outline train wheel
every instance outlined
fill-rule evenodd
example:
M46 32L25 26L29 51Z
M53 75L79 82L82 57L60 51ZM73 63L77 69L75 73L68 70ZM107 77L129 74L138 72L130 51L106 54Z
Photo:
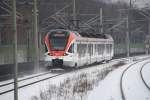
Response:
M77 63L75 63L75 67L77 67Z
M77 63L75 63L74 68L77 69L78 67Z

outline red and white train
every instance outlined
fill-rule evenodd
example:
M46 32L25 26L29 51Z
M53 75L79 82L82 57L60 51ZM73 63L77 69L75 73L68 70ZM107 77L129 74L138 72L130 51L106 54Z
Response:
M109 35L97 34L79 33L75 31L66 30L62 29L56 29L48 32L48 33L45 37L45 43L47 51L46 50L45 57L45 61L48 62L48 66L53 66L53 67L57 66L61 67L62 66L73 67L77 67L86 65L98 62L106 61L111 60L114 54L114 49L113 51L114 46L114 42L111 36Z

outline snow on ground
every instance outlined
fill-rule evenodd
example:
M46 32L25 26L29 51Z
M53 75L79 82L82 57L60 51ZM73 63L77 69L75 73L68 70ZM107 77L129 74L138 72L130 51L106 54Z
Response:
M130 64L126 65L124 65L124 66L110 73L104 80L99 83L98 87L93 90L89 95L87 100L118 100L122 100L121 96L120 87L120 81L121 75L123 72ZM125 91L125 96L127 96L126 100L150 100L150 91L148 91L148 90L141 81L143 81L140 78L140 74L139 70L140 70L142 64L143 64L148 61L145 61L137 64L126 73L127 76L125 76L123 84ZM150 79L149 76L150 72L149 74L145 74L145 78L147 75L148 80Z
M47 78L51 76L51 77L56 75L58 74L54 74L50 73L49 74L42 76L36 77L38 78L33 78L19 82L18 86L21 86L32 83L33 82L44 79L45 78ZM0 88L0 93L3 92L13 89L14 85L12 84L8 85L7 85ZM1 86L2 85L5 83L12 82L10 81L6 82L6 81L2 84L1 82ZM23 79L23 78L22 77L22 79Z
M142 74L144 79L149 87L150 87L150 63L149 63L145 65L142 71Z
M33 85L32 85L19 89L19 100L31 100L31 97L35 98L34 97L38 98L39 97L41 92L43 91L47 91L49 88L49 87L54 85L56 86L61 84L61 81L62 83L65 79L66 81L66 78L70 77L74 77L78 78L78 76L82 73L90 73L94 72L98 70L99 72L102 69L109 67L112 65L118 63L116 62L111 62L113 63L99 65L91 68L85 69L83 69L79 72L73 72L63 75L60 76L52 79L43 81L35 84ZM1 99L4 100L13 100L13 92L9 92L9 93L4 94L0 96ZM19 85L27 83L26 82L24 83L22 82L20 83L19 84ZM12 85L9 87L8 88L12 87ZM4 90L5 89L0 89L0 90ZM31 81L33 80L28 80ZM5 83L7 83L6 81ZM1 84L3 84L2 82Z
M129 64L123 66L115 70L114 69L118 67L114 66L117 65L117 61L115 62L111 62L107 64L98 65L90 68L79 70L81 71L76 71L51 79L47 80L19 89L19 100L48 100L47 97L50 100L95 100L121 100L120 93L119 84L120 75L125 68L130 64L131 64L133 60L142 59L148 56L137 56L139 57L125 58L126 60L130 59L130 62L128 62ZM9 93L2 95L0 95L0 99L3 100L14 100L13 97L13 92L9 92ZM8 82L9 81L5 82L1 82L0 84L3 84ZM25 83L23 82L18 84L20 84L20 85ZM107 73L109 75L106 77ZM110 71L114 70L113 72ZM0 89L1 91L1 87Z
M150 92L143 82L140 75L140 70L143 64L146 64L144 63L148 61L145 61L140 63L139 63L135 65L128 70L127 71L125 74L125 76L123 78L123 87L125 94L127 100L150 100ZM150 61L149 59L148 62L149 61ZM147 75L148 77L148 74Z
M36 74L23 76L18 78L18 80L22 80L33 77L40 75L44 74L43 73L43 72L40 72ZM14 79L9 79L11 80L2 81L1 80L0 85L7 84L14 81L12 80ZM50 73L50 70L49 72L45 72L46 73Z
M116 62L112 62L108 64L97 65L97 66L85 69L80 70L79 72L77 71L73 72L63 75L60 76L52 79L43 81L35 84L33 85L32 85L19 89L19 100L31 100L31 97L35 99L36 98L41 98L40 95L41 92L48 91L50 87L51 88L52 88L56 89L57 86L60 85L64 82L66 82L66 79L70 77L70 80L75 80L74 83L78 83L77 79L81 77L81 79L87 79L90 77L92 81L92 82L98 80L94 78L94 77L98 76L101 71L107 71L112 70L108 68L112 66L112 65L117 64L117 60ZM1 99L4 100L13 100L13 92L11 92L0 96ZM103 78L103 76L99 76L98 78ZM75 89L73 90L78 91L79 91L81 90ZM53 100L57 99L56 98L56 97L52 99ZM69 84L73 84L71 83L73 82L69 83ZM85 73L85 78L84 76ZM79 87L81 86L76 86ZM21 84L23 84L22 82ZM58 87L57 90L58 89L59 89ZM95 74L92 74L93 73ZM83 78L82 77L83 75Z
M97 87L92 91L90 93L87 100L101 100L99 99L104 100L122 100L120 92L120 86L119 88L120 82L121 81L119 81L121 77L122 72L131 64L126 64L128 65L125 65L122 67L108 74L108 75L104 80L99 83L98 87Z

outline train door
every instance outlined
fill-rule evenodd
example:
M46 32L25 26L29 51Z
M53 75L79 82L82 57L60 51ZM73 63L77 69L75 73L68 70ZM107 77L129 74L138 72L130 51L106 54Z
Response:
M96 62L98 62L98 46L99 45L95 44L94 54Z
M93 49L93 45L90 43L89 45L88 43L88 48L89 60L89 64L93 63L92 62Z
M104 60L106 60L107 52L107 46L106 48L107 44L104 44L104 54L103 52L104 56L103 54Z
M88 47L88 41L86 44L86 62L87 66L89 64L89 60Z
M111 59L112 51L112 44L106 44L106 60L110 60Z
M114 44L112 42L112 51L111 55L113 58L114 54Z
M78 60L77 47L77 42L75 42L74 45L74 58L73 58L75 63L75 67L79 66L78 65Z
M105 58L105 44L101 43L99 43L98 46L98 62L103 61Z
M77 42L76 47L77 59L77 65L80 66L81 65L81 61L80 63L81 60L81 56L80 47L80 42Z
M86 64L86 44L83 42L81 42L77 44L77 48L78 56L78 60L79 66L82 66Z
M113 55L114 50L113 52L114 49L112 48L114 48L112 42L110 45L110 59L112 59Z
M112 45L113 44L106 44L106 58L104 59L109 60L111 59Z
M87 64L90 64L90 60L89 47L89 42L87 42Z
M112 44L110 44L110 61L112 57Z
M72 62L72 66L75 66L76 61L77 62L75 58L76 58L75 55L76 57L75 52L75 43L72 43L68 51L68 52L70 56L68 57L71 57L67 59L70 59Z
M87 58L86 54L87 50L87 46L86 42L83 42L81 45L82 57L82 64L85 65L87 64Z

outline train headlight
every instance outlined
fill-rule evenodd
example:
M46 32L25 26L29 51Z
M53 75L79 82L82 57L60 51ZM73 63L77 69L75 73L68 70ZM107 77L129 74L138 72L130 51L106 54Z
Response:
M52 54L50 53L47 54L50 56L52 56Z

